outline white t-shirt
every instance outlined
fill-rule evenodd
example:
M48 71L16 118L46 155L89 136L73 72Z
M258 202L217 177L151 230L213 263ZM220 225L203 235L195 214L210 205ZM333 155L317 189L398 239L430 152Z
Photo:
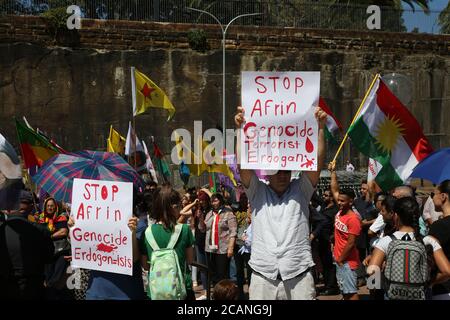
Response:
M383 233L384 228L386 224L385 223L383 217L381 213L379 213L379 214L372 225L370 226L369 230L370 230L375 233L379 233L379 232Z
M436 221L441 217L443 213L435 211L435 209L433 201L431 197L428 197L427 201L425 203L422 216L425 221L431 218L432 222L434 222Z
M377 236L371 238L370 241L370 246L374 248L379 241L380 239L384 237L384 229L386 225L384 221L383 217L380 213L377 217L374 222L368 229L377 234Z
M252 174L250 185L245 190L252 208L252 240L251 255L249 263L253 270L272 280L276 280L279 273L284 281L293 278L305 271L314 265L309 237L309 202L315 189L306 174L302 174L298 179L293 179L284 194L280 197L267 185L257 178L256 174Z
M382 238L381 238L375 246L375 248L377 248L383 252L386 253L389 245L392 240L390 236L386 236ZM423 237L423 241L425 245L432 245L434 251L441 249L441 247L437 241L433 238L429 236ZM400 239L407 233L405 232L397 231L393 234L396 239ZM412 238L410 239L415 240L415 237L413 232L409 232L408 235Z

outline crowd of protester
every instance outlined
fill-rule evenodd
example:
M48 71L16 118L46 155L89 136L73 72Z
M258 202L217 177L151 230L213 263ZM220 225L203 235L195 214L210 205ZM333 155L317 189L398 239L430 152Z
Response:
M316 189L324 159L323 127L325 116L319 108L315 113L319 124L319 171L303 173L293 180L290 171L279 170L267 175L267 181L260 180L252 170L240 170L241 189L229 190L224 187L213 193L208 187L195 187L176 190L168 183L159 185L149 180L142 192L135 193L133 217L127 222L133 236L133 276L94 270L70 270L71 251L69 231L76 223L70 215L70 205L51 198L39 199L31 191L23 190L18 211L3 212L0 224L0 298L5 299L93 300L194 299L206 299L212 287L212 299L313 299L320 295L341 296L347 300L358 300L361 287L367 284L371 299L450 299L450 179L439 184L427 199L419 199L410 185L399 186L388 192L376 192L372 184L362 181L358 198L353 190L340 188L334 162L328 166L331 176L330 188L323 190ZM175 263L174 288L164 289L166 280L157 275L154 268L163 268L164 263L170 267ZM238 129L245 119L241 108L234 118Z

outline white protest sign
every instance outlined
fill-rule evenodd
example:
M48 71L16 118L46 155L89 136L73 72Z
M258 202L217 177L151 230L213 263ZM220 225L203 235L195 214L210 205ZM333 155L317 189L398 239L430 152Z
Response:
M246 123L242 126L241 141L241 165L242 169L291 170L313 171L317 170L318 124L314 116L315 108L318 104L320 92L320 72L242 72L242 105L245 111Z
M80 268L132 275L133 258L132 253L132 234L127 225L129 220L132 216L133 190L133 183L110 181L106 181L79 179L74 179L73 185L71 214L76 224L71 228L70 233L72 252L72 268Z
M375 180L376 177L381 170L382 169L382 165L377 161L375 159L369 158L368 169L368 174L367 181L370 181Z

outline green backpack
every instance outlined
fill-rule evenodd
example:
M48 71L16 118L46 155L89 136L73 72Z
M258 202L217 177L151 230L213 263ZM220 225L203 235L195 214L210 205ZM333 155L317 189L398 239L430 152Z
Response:
M174 249L182 230L182 224L177 224L175 227L175 231L171 236L168 246L161 249L157 244L151 230L151 225L145 232L146 243L153 249L150 261L150 269L148 275L148 288L147 293L151 300L182 300L186 298L186 290L183 272L181 270L177 254Z

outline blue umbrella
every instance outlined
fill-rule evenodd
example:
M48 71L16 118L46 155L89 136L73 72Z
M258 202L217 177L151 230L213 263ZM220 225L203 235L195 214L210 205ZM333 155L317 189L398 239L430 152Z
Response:
M414 168L412 173L410 177L421 178L431 181L435 184L439 184L445 180L450 179L450 148L444 148L430 154L429 156L424 159Z

